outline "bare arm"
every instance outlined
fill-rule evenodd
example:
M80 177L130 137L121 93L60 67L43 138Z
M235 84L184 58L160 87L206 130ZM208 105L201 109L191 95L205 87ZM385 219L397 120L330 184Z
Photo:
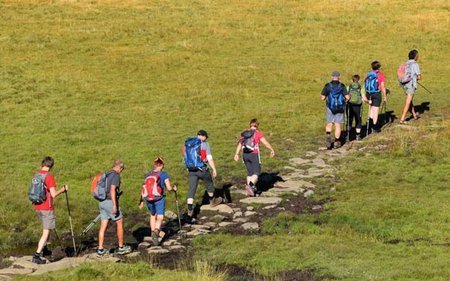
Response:
M270 157L276 156L275 155L275 154L274 150L270 144L265 138L261 138L260 140L270 151Z
M176 191L176 186L172 186L170 182L170 179L166 179L164 182L166 187L169 191Z
M113 214L116 214L118 210L117 207L116 189L116 186L115 185L111 185L110 190L110 196L113 203Z
M211 155L211 157L208 156L208 163L211 168L212 168L213 172L213 177L216 177L217 175L217 173L214 161Z
M387 96L386 91L385 82L381 82L380 84L380 88L383 96L384 101L388 100L387 99Z
M322 95L321 94L321 99L323 102L326 98L326 96Z
M67 190L68 190L68 186L67 185L63 185L57 192L55 187L52 187L49 189L51 197L54 198L56 197Z
M240 141L238 143L234 157L235 162L236 161L239 161L239 154L242 148L242 145Z

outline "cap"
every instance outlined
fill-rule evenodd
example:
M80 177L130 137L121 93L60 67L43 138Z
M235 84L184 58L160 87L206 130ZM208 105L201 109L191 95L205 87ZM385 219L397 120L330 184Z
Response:
M340 77L340 73L337 71L333 71L331 74L332 77Z
M199 130L197 134L197 135L204 136L207 138L208 138L208 135L206 131L204 130Z

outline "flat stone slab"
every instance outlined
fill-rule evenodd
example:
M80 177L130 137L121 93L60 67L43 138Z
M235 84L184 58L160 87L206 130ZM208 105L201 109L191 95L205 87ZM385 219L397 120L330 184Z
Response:
M29 268L18 268L8 267L10 268L5 268L0 270L0 275L20 275L31 274L33 271L33 269Z
M248 204L263 204L270 205L277 204L281 203L282 199L278 197L247 197L249 198L241 199L240 201L241 203Z
M4 281L8 280L12 280L14 278L11 276L5 275L1 275L0 273L0 280L3 280L1 281L6 280Z
M176 240L167 240L163 242L162 245L167 246L168 246L181 245L179 244L181 243Z
M31 275L37 275L54 271L56 271L64 269L71 267L75 267L86 261L89 257L67 257L55 262L38 266L37 270L32 273Z
M308 190L303 194L305 198L307 198L313 195L314 193L314 191L312 190Z
M262 208L267 210L268 209L272 209L276 207L278 205L269 205Z
M296 187L309 188L314 188L315 186L315 185L309 182L302 180L288 180L284 182L280 182L276 183L277 188L278 187L285 188L289 188L293 187L298 188Z
M317 153L313 151L307 151L305 154L306 157L312 157L317 155Z
M258 223L254 222L247 222L249 223L245 223L240 226L245 230L258 230L259 228L259 227Z
M312 161L308 159L304 159L299 157L297 158L293 158L289 160L290 162L291 163L297 165L303 165L311 162Z
M220 213L231 214L234 212L233 209L225 204L221 204L217 206L213 207L212 207L208 204L206 205L202 205L200 209L202 211L217 211Z
M126 258L135 258L141 255L141 252L137 251L135 251L130 253L124 256L128 257Z
M257 212L253 211L246 211L244 214L245 218L246 217L252 216L257 214Z
M147 251L148 254L165 254L171 252L168 250L158 246L155 246L150 248Z
M241 217L241 218L234 219L233 222L238 223L244 223L248 221L248 218Z
M222 227L226 227L231 225L235 225L237 223L233 222L222 222L218 224L220 225L218 226Z
M143 250L148 248L152 245L148 242L145 241L140 243L139 244L137 248L139 250Z
M275 195L286 194L296 194L303 193L305 189L301 187L289 187L287 188L275 188L271 189L271 192L277 194Z
M24 256L16 258L10 260L14 262L13 263L12 265L20 267L27 268L35 270L38 268L38 265L32 262L32 257L30 256Z
M172 245L174 246L170 246L169 249L171 251L182 251L186 249L186 247L182 245Z

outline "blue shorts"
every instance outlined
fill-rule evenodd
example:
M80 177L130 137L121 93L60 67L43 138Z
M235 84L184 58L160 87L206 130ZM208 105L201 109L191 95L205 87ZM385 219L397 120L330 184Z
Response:
M146 201L147 205L147 207L151 215L161 215L163 216L165 212L165 197L163 197L157 201L152 202Z

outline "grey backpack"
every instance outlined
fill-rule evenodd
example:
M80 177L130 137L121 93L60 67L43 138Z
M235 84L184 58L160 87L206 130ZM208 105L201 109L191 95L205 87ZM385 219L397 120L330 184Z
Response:
M46 190L45 181L47 174L43 174L37 173L32 179L29 188L28 197L30 201L34 204L39 204L43 203L46 199Z

